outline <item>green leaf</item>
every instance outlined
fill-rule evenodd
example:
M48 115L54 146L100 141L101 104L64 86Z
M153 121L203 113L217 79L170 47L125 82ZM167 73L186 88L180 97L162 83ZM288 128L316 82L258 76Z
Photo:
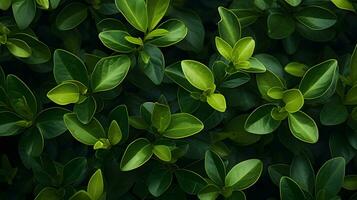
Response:
M166 130L170 124L171 118L171 114L170 109L167 105L156 103L155 103L153 111L151 118L152 123L153 127L155 127L159 133L163 133Z
M153 45L148 44L144 46L143 51L140 52L141 58L138 63L140 68L144 73L153 83L157 85L161 84L162 81L164 77L165 63L164 55L163 54L159 48Z
M87 17L87 6L84 4L76 2L69 4L60 11L56 18L56 25L58 29L64 31L73 29L83 22Z
M220 188L216 187L218 186L212 185L209 185L205 186L200 192L199 190L198 197L201 200L214 200L219 196Z
M345 106L346 105L356 105L357 103L357 85L354 85L351 89L350 88L345 96L344 101Z
M21 116L27 119L33 119L37 113L37 102L35 97L33 93L23 81L16 76L11 74L7 76L6 81L6 87L5 89L7 93L7 96L14 111Z
M228 43L221 38L219 37L215 37L215 41L216 47L219 53L227 60L231 60L233 49Z
M143 42L141 38L139 37L125 36L124 39L131 43L136 45L143 46Z
M341 157L337 157L331 159L324 163L324 164L319 170L316 177L315 186L315 193L317 194L321 191L327 192L326 196L331 197L335 196L340 190L343 184L345 173L345 160Z
M336 6L341 9L348 10L354 12L356 12L355 8L354 8L352 3L348 0L331 0L332 3L336 5L334 6Z
M36 128L30 128L32 129L28 129L21 137L19 143L19 151L21 151L25 153L27 155L25 156L36 157L40 156L43 151L44 147L44 139L42 133Z
M104 130L102 126L99 121L95 118L94 118L87 124L82 124L77 118L75 113L69 113L64 115L63 119L65 124L69 131L75 139L82 143L86 145L93 145L101 138L106 138Z
M282 100L285 104L285 106L284 107L287 112L292 113L299 111L303 106L304 104L304 98L300 90L296 89L291 89L284 91Z
M299 185L292 179L286 176L285 176L280 179L279 189L280 187L280 196L281 200L301 200L306 199L304 194Z
M320 120L323 125L328 126L340 124L347 120L349 114L347 108L343 104L339 97L335 96L334 96L327 102L326 102L320 112Z
M261 136L249 133L244 129L244 125L248 115L239 115L237 116L232 119L225 125L224 130L228 132L228 137L232 140L237 144L241 146L247 146L255 143L260 140Z
M144 40L149 40L153 38L163 36L167 34L168 32L169 34L169 31L165 29L155 29L153 30L146 35Z
M209 68L203 64L197 61L191 60L182 60L181 63L182 70L186 78L190 83L193 86L200 90L205 91L210 89L214 89L215 87L213 74Z
M292 6L296 7L297 6L303 1L301 0L285 0L285 2L286 2Z
M22 58L27 58L31 56L32 52L32 51L29 45L24 41L19 39L13 38L8 38L6 45L6 46L11 53L12 54L17 57Z
M89 194L90 193L85 192L87 191L81 190L75 193L75 194L71 196L69 200L92 200L92 199Z
M221 18L219 22L218 23L219 36L231 46L234 46L236 42L240 39L241 35L241 27L237 16L230 10L223 7L218 7L218 11Z
M108 131L108 138L111 144L111 145L115 145L119 143L122 139L122 132L118 124L115 120L113 120L110 125Z
M36 0L37 5L42 9L46 9L45 10L49 9L50 4L49 0Z
M350 72L350 78L352 82L352 84L355 84L357 81L357 44L356 44L353 52L351 56L350 64L349 68Z
M226 169L224 164L222 160L215 152L207 150L205 154L205 161L204 165L207 176L214 182L218 185L222 186L224 185L224 181L226 174Z
M207 102L211 107L220 112L225 112L226 110L226 102L225 98L222 94L216 93L214 93L207 96Z
M337 19L337 16L331 11L325 8L317 6L309 6L303 8L297 13L295 17L299 22L307 27L312 30L321 30L326 29L332 26L336 23Z
M263 98L269 101L271 101L271 99L268 95L268 91L272 88L274 87L283 88L284 90L285 86L284 83L282 81L276 74L269 70L268 69L265 73L257 74L256 76L256 80L258 88L259 91Z
M109 119L111 120L115 120L118 124L122 133L122 140L126 141L129 136L129 122L128 111L126 105L120 105L116 107L109 113Z
M129 33L126 32L121 30L107 30L99 33L99 38L104 45L105 46L108 48L117 52L124 53L129 53L133 51L134 51L137 46L138 45L133 44L129 42L125 39L126 36L130 36Z
M225 199L227 200L246 200L246 196L244 192L242 191L233 191L232 195L229 197Z
M72 103L76 103L78 102L80 97L80 93L79 89L77 85L72 83L63 83L56 86L56 87L52 89L47 93L47 97L52 101L59 105L67 105Z
M311 193L309 194L313 194L314 190L315 176L314 170L309 160L306 156L296 156L293 160L290 167L290 175L293 180L305 191Z
M172 173L168 170L159 169L155 169L149 174L146 184L147 182L148 189L151 194L155 197L159 197L160 196L170 187L173 177Z
M69 110L63 108L57 107L53 107L44 110L39 113L36 119L36 126L40 131L43 135L45 139L49 139L54 138L64 133L67 129L63 121L63 115L69 112Z
M304 142L311 143L315 143L318 141L319 135L317 126L313 119L303 112L299 111L294 113L290 113L288 116L288 120L289 128L293 135L300 140Z
M179 113L175 114L171 114L171 120L170 124L163 134L163 136L169 138L174 139L178 139L188 137L193 135L203 130L204 126L202 122L197 118L194 116L187 113Z
M153 30L163 17L165 14L169 6L170 2L170 0L147 0L146 2L147 6L148 24L148 28L149 30Z
M26 28L30 25L34 18L36 13L36 2L32 0L12 0L12 9L17 26L21 29L25 29Z
M343 188L349 190L357 190L357 175L348 175L344 177Z
M245 61L247 60L253 55L255 46L255 41L250 37L244 37L236 42L233 48L232 56L233 60L234 63L238 63L240 61Z
M239 190L243 190L250 187L251 186L258 180L261 174L263 169L263 162L257 159L250 159L241 162L237 164L228 172L226 177L225 178L225 186L228 187L234 187L234 188Z
M87 169L87 159L84 157L78 157L76 158L75 158L66 163L63 168L63 183L68 184L76 183L85 177Z
M285 164L273 164L268 167L268 171L270 178L275 185L278 186L279 186L281 178L284 176L289 176L290 174L290 169L289 165Z
M21 132L27 125L26 125L28 122L24 120L14 113L7 111L1 111L0 114L0 136L8 136L15 135Z
M167 33L161 36L153 38L147 42L158 47L165 47L173 45L179 42L184 39L187 34L188 30L184 23L182 21L174 19L171 19L164 22L157 27L159 29L164 29L168 31Z
M57 190L57 189L50 187L46 187L42 189L35 198L35 200L61 200L62 198L61 194Z
M284 90L282 88L278 87L274 87L270 88L267 92L267 94L270 98L275 99L282 99L284 94Z
M314 66L307 71L302 79L300 83L299 88L305 99L315 99L320 97L324 95L335 83L334 78L335 80L335 75L337 74L338 70L337 60L331 59L330 59Z
M100 169L98 169L91 177L88 183L87 190L88 194L90 195L93 200L99 200L103 194L104 190L104 186L102 173Z
M247 60L249 61L242 61L244 62L248 62L248 64L247 68L240 69L241 71L249 73L262 73L266 72L266 68L258 59L254 57L251 57ZM238 63L240 63L239 61Z
M148 140L144 138L138 138L129 144L126 149L120 163L120 169L123 171L129 171L137 168L141 166L147 162L151 157L153 153L152 149L153 149L152 145L149 140Z
M76 113L77 117L77 118L80 122L84 124L88 124L91 120L95 114L97 110L97 103L94 97L93 96L89 96L82 102L78 103L74 105L73 112Z
M11 1L13 0L4 0L0 2L0 9L4 11L8 9L10 8L8 7L10 7L12 2Z
M24 33L18 33L14 35L18 39L20 39L26 42L27 44L31 49L31 54L29 57L23 58L19 58L19 59L28 64L38 64L45 63L51 59L51 54L50 50L46 44L40 41L35 37L31 35Z
M127 74L130 68L131 62L129 57L124 55L118 55L120 56L115 56L107 57L100 59L97 63L93 71L91 78L93 92L97 92L110 90L115 88L116 87L123 81Z
M258 134L268 134L274 131L279 127L280 123L280 121L278 121L272 118L271 113L272 109L276 106L270 104L266 104L259 107L252 112L248 117L245 123L245 130L251 133Z
M301 63L297 62L291 62L287 64L284 68L285 71L291 75L297 77L303 77L305 73L308 69L307 66Z
M207 183L206 182L200 175L192 171L184 169L180 169L174 172L177 179L179 185L181 189L185 192L189 194L196 195L205 187Z
M189 92L200 91L197 89L193 86L191 84L186 78L182 70L181 63L182 62L177 62L165 68L165 72L168 77L177 84Z
M286 38L290 35L295 31L295 23L294 19L289 16L285 15L286 14L271 12L273 13L270 13L267 19L268 34L270 38L275 39L281 39Z
M147 6L145 0L139 0L135 1L127 0L115 0L115 2L116 6L126 19L133 27L142 32L146 32L146 31L148 27L148 17Z
M88 74L85 65L81 59L68 51L60 49L56 49L53 56L54 60L54 66L53 71L56 82L59 84L67 80L76 80L87 86L88 86Z
M167 162L171 161L172 157L170 148L168 146L164 145L154 145L153 148L153 153L161 160Z

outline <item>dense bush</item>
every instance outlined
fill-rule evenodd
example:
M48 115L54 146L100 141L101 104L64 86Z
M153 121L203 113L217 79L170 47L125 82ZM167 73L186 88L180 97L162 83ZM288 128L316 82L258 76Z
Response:
M221 199L239 200L246 199L320 200L357 199L357 9L357 0L116 0L0 0L0 152L0 199L72 200L151 199L173 200L196 199L208 200Z

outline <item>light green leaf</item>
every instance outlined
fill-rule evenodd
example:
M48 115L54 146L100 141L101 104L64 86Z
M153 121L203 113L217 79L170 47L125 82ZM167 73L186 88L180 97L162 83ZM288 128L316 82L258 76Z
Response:
M261 174L263 169L263 162L257 159L250 159L241 162L235 165L228 173L225 179L225 186L228 187L234 187L234 188L239 190L243 190L250 187L251 186L258 180Z
M63 119L65 124L69 131L75 139L82 143L86 145L93 145L101 138L106 138L104 130L102 126L98 120L94 118L87 124L82 124L77 118L76 114L74 113L69 113L64 115Z
M167 162L171 161L172 155L171 156L171 151L169 147L165 145L154 145L153 148L153 153L161 160Z
M221 189L219 188L215 185L212 185L210 184L206 186L198 193L198 198L201 200L217 200L215 199L219 196Z
M307 66L301 63L297 62L291 62L287 64L284 68L285 71L291 75L297 77L303 77L305 73L308 69Z
M240 61L245 61L247 60L253 55L255 46L255 41L250 37L244 37L236 42L233 48L232 57L234 63L238 63Z
M197 61L191 60L182 60L181 63L182 70L186 78L191 84L192 85L198 89L205 91L210 89L214 89L215 87L213 74L209 68L203 64Z
M121 53L129 53L133 51L134 51L137 46L137 45L134 44L129 42L125 39L126 36L130 36L129 33L126 32L121 30L107 30L99 33L99 38L104 45L105 46L110 49Z
M301 111L297 111L299 112L292 113L288 115L288 121L290 130L295 137L302 141L309 143L315 143L318 141L319 135L317 126L313 119L303 112Z
M143 46L143 42L141 38L139 37L125 36L124 39L125 39L129 42L136 45Z
M331 59L330 59L314 66L307 71L302 79L300 83L299 88L305 99L314 99L318 98L322 96L334 85L335 81L334 80L336 72L337 74L338 69L337 60Z
M267 100L271 100L272 99L268 96L268 92L271 88L276 87L283 88L284 90L285 86L284 83L282 81L276 74L269 70L268 69L265 73L257 74L256 77L257 84L259 91L263 98Z
M153 153L152 149L153 149L152 145L151 145L150 141L145 138L138 138L129 144L126 149L120 163L120 169L123 171L129 171L137 168L141 166L147 162L151 157Z
M176 114L172 114L171 117L171 121L169 126L163 134L165 137L173 139L178 139L188 137L195 134L199 132L204 128L203 124L199 119L194 116L187 113L178 113Z
M90 193L85 192L87 191L81 190L75 193L75 194L71 196L69 200L92 200L92 199L89 194Z
M22 58L27 58L31 56L32 52L32 51L29 45L24 41L19 39L13 38L8 38L6 45L6 46L11 53L12 54L17 57Z
M91 78L93 92L97 92L110 90L115 88L116 87L123 81L127 74L130 68L131 62L129 57L124 55L117 55L119 56L115 56L107 57L103 58L98 61L93 71Z
M47 97L52 101L59 105L67 105L72 103L76 103L79 101L80 95L79 89L77 85L72 83L63 83L56 86L56 87L52 89L47 93Z
M165 47L173 45L179 42L185 38L187 34L188 30L186 26L182 21L174 19L171 19L164 22L158 26L158 29L163 29L168 31L167 33L147 41L150 43L158 47Z
M216 93L214 93L207 96L207 102L211 107L220 112L225 112L226 108L226 102L225 98L222 94Z
M251 133L258 134L268 134L274 131L279 127L280 123L280 121L278 121L272 118L271 113L272 109L276 107L275 106L271 104L266 104L259 107L252 112L248 117L245 123L245 130Z
M225 41L221 38L219 37L215 37L215 41L216 47L218 51L225 59L230 61L233 58L231 58L233 50L233 48Z
M285 104L285 106L284 107L287 112L292 113L296 112L300 110L304 104L304 98L300 90L296 89L291 89L284 91L282 100Z
M167 34L168 32L169 34L169 31L165 29L156 29L154 30L153 30L146 35L144 39L145 40L149 40L153 38L163 36Z
M168 127L170 124L171 118L171 114L169 106L163 104L155 103L153 111L151 118L152 123L153 127L155 127L159 133L163 133Z
M286 2L292 6L296 7L297 6L301 3L302 0L285 0L285 2Z
M357 190L357 175L348 175L344 177L344 179L343 188L349 190Z
M283 98L284 90L280 87L274 87L270 88L267 92L267 94L270 98L275 99L281 99Z
M237 16L230 10L223 7L218 7L218 11L221 18L219 22L218 23L219 36L231 46L234 46L236 42L240 39L241 35L241 27Z
M134 0L136 1L128 0L115 0L115 2L116 6L126 19L133 27L142 32L146 32L146 31L148 27L148 17L147 6L145 0Z
M110 125L108 131L108 138L110 142L111 145L115 145L119 143L121 141L122 137L122 132L117 122L115 121L117 120L113 120Z
M9 7L10 7L12 2L11 1L13 0L2 0L4 1L0 1L0 10L6 11L5 10L9 9Z
M88 183L87 190L88 194L90 195L93 200L99 200L102 195L104 191L104 186L102 173L100 169L98 169L91 177Z
M336 6L341 9L348 10L353 12L357 12L356 11L352 4L349 0L331 0L332 3L336 5L334 6Z
M146 1L147 7L148 23L148 27L149 31L154 29L155 27L160 21L165 14L169 6L170 2L170 0L148 0Z

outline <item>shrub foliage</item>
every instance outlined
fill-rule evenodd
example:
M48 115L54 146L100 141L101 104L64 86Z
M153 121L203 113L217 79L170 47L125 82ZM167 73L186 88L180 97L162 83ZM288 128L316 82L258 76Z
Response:
M357 199L357 0L132 0L0 0L0 11L0 199L71 200L159 199L164 200L198 199L203 200L225 199L232 200L256 199L317 200Z

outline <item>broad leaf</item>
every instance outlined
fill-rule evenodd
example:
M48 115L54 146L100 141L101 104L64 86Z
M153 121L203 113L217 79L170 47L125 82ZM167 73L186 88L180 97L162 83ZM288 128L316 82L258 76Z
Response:
M148 27L148 17L147 6L145 0L139 0L135 1L129 0L115 0L115 2L116 6L130 24L138 30L145 33Z
M223 7L219 7L218 10L219 14L221 18L219 22L218 23L219 36L231 46L234 46L236 42L240 39L241 35L241 27L237 16L230 10Z
M205 91L210 89L214 89L215 85L214 82L214 78L212 73L208 67L201 63L197 61L189 60L182 60L181 63L182 70L186 78L191 84L192 85L198 89Z
M187 113L179 113L175 114L171 114L171 120L170 124L163 134L163 136L173 139L178 139L188 137L193 135L201 131L204 127L202 122L197 118Z
M288 115L288 118L289 128L293 135L300 140L309 143L315 143L318 141L319 135L317 126L313 119L303 112L301 111L297 111L299 112L292 113Z
M144 138L138 138L129 144L126 149L120 163L120 169L123 171L129 171L137 168L141 166L147 162L151 157L153 153L152 150L153 146L152 148L151 142Z
M248 188L256 182L259 178L261 174L263 169L263 162L257 159L250 159L241 162L237 164L228 172L226 177L225 178L225 186L228 187L234 187L235 189L242 190Z
M226 174L226 170L225 165L220 157L214 152L210 151L206 151L205 156L205 161L204 165L207 176L213 181L217 184L222 186L224 185L224 181Z
M272 109L276 106L270 104L266 104L259 107L252 112L248 117L245 123L245 130L251 133L258 134L268 134L274 131L279 127L280 123L280 121L278 121L272 118L271 113Z

